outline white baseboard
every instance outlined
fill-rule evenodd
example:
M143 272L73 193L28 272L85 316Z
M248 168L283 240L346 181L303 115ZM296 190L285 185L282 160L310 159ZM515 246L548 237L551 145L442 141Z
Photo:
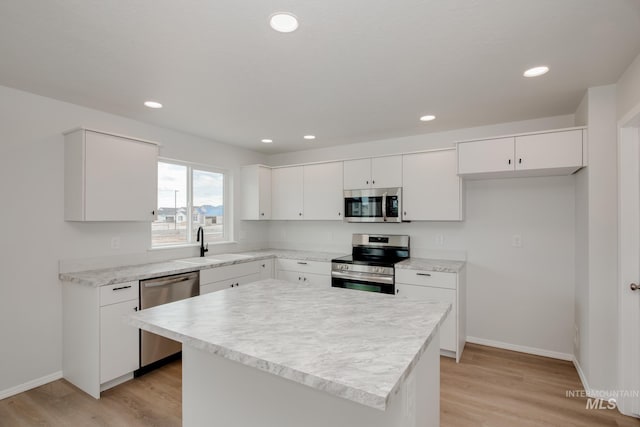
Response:
M40 386L59 379L63 378L62 371L59 371L36 379L35 379L8 389L2 390L0 392L0 400L2 400L12 396L23 392Z
M587 379L578 361L574 356L572 361L578 373L579 377L579 378L588 397L596 397L592 392L590 387L589 387Z
M541 356L562 360L570 361L574 361L574 355L542 349L531 347L523 346L479 338L467 336L467 342L509 350L524 353Z

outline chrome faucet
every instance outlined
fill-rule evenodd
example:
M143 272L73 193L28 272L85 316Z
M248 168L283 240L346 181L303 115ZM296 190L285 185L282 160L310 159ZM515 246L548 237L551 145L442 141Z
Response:
M208 252L208 244L207 244L205 249L204 238L204 231L202 227L203 226L200 226L197 231L197 241L201 243L200 248L200 257L204 257L206 252Z

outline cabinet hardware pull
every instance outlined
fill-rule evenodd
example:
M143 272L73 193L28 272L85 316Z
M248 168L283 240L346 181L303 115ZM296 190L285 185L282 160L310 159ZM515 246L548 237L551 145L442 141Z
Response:
M633 291L635 291L639 289L640 289L640 286L636 285L638 284L632 283L630 285L630 289Z
M338 212L338 216L341 216L341 212Z
M518 163L521 164L522 162L522 158L519 158Z
M298 280L301 280L301 277L298 277Z
M298 261L297 264L302 265L307 265L308 263L306 262Z
M508 159L508 163L510 166L511 162L511 159Z
M123 286L114 288L111 290L115 291L131 288L132 286L130 285L126 285L128 286Z
M375 184L375 180L372 180L372 184Z
M137 312L138 311L138 307L134 307L134 311Z
M299 216L302 216L302 213L299 213Z
M265 268L266 266L266 264L262 264L262 267Z
M424 276L431 277L431 274L427 273L416 273L416 275L420 276Z
M261 212L261 216L264 216L266 214L262 213Z
M308 279L305 277L304 276L303 281L306 281Z
M399 292L399 289L396 289L396 294L400 293Z

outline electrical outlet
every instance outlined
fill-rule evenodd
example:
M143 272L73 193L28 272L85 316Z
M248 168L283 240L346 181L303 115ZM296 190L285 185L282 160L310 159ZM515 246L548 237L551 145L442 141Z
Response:
M437 245L441 247L444 246L444 235L442 234L438 234L436 237L436 241Z
M522 247L522 236L517 234L512 236L512 246L518 248Z
M121 244L120 237L118 236L111 238L111 249L118 250L116 249L120 249L120 242Z

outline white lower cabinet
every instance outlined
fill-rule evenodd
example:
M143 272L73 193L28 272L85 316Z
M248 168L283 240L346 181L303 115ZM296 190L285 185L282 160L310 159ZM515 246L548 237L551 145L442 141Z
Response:
M102 384L132 372L139 368L139 330L123 322L123 317L138 310L138 299L136 295L137 299L100 307L100 380Z
M277 259L277 278L283 280L295 283L299 283L308 284L314 286L331 287L331 266L329 262L311 261L284 259Z
M205 269L200 271L200 295L205 294L250 283L261 280L273 277L273 259L267 259L269 260L253 261L235 264L227 266Z
M124 321L124 317L138 309L139 281L133 281L99 287L95 287L63 281L63 377L67 380L95 398L100 398L100 392L134 377L132 372L139 368L139 330Z
M396 295L402 297L428 299L432 299L451 304L451 311L441 326L440 341L440 347L443 355L454 357L459 363L466 341L466 318L465 314L466 306L466 287L464 281L464 269L459 273L450 273L403 269L396 269Z

